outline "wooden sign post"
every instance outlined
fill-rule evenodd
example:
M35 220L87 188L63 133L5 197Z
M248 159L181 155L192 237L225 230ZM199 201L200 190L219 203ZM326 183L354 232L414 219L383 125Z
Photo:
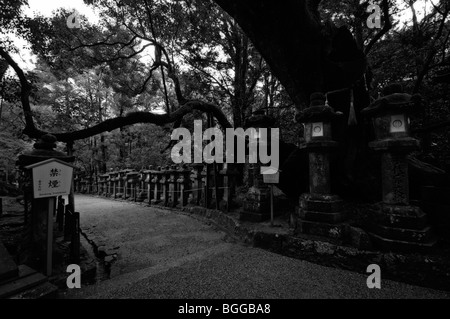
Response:
M271 221L271 225L273 228L274 224L274 220L273 203L273 185L279 183L279 176L280 172L278 169L275 173L271 174L263 174L263 182L270 185L270 201Z
M47 207L48 212L47 217L47 228L46 263L46 273L49 277L52 273L53 234L53 221L55 206L55 201L57 196L66 195L70 193L72 182L74 166L55 158L52 158L24 167L32 170L33 192L34 199L38 199L43 198L47 199L47 203L42 206Z

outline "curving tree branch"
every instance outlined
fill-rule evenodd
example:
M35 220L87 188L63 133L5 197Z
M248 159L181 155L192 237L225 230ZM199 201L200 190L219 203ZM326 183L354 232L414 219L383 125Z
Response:
M199 110L206 113L212 113L216 118L221 126L225 128L232 127L227 118L217 106L206 102L195 100L191 100L170 114L157 114L149 112L129 112L126 116L109 119L91 127L81 130L64 133L47 132L33 127L26 127L24 133L31 137L37 138L45 134L51 134L55 136L59 142L69 142L86 138L99 134L103 132L110 131L122 127L140 123L152 123L160 126L178 121L187 114L191 113L195 110Z
M36 129L34 122L30 104L29 97L31 90L31 85L28 81L23 71L10 55L0 45L0 56L13 68L19 79L21 87L21 92L20 96L26 124L26 128L27 127L31 129Z
M107 131L111 131L118 128L139 123L152 123L158 125L164 125L169 123L178 122L187 114L191 113L195 110L213 114L216 118L221 126L225 128L232 126L224 114L218 106L198 100L190 100L186 101L175 111L169 114L157 114L149 112L132 112L123 117L118 117L106 120L96 125L85 129L64 133L50 132L38 129L35 125L30 105L29 97L31 89L31 85L28 81L24 72L6 51L0 46L0 55L14 70L19 78L21 86L21 101L25 116L25 126L23 133L32 138L38 138L43 135L51 133L56 137L58 141L65 142L72 142L76 140L87 138Z

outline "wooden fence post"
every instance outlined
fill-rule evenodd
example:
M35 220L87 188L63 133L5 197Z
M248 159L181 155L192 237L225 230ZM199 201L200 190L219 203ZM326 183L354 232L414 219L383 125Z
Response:
M71 247L71 255L73 262L78 263L79 263L80 259L80 228L79 230L80 222L80 216L79 212L75 212L73 213L72 224L71 222L72 226Z

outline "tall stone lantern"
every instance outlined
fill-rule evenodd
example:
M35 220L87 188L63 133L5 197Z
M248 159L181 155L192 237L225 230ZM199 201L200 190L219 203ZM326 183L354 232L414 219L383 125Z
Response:
M22 262L26 262L34 265L38 268L44 267L47 241L48 210L48 198L42 198L34 199L33 194L31 170L24 168L26 166L40 162L52 158L58 159L69 163L75 160L75 156L68 156L61 152L55 150L57 139L52 135L48 134L42 136L34 145L33 151L25 152L18 157L17 165L24 173L23 188L25 197L31 200L31 218L27 219L29 224L25 225L27 235L22 244L22 249L20 258Z
M240 214L240 219L256 222L260 222L270 218L270 189L268 185L264 183L262 174L261 173L261 166L263 166L259 161L259 155L257 163L249 164L247 160L245 175L244 178L250 186L243 202L244 209ZM266 115L261 110L253 113L251 117L246 122L246 128L254 128L257 130L261 128L266 128L268 129L273 127L275 123L275 119ZM258 143L258 152L260 142L259 135L255 137ZM270 141L270 134L268 131L268 141Z
M308 152L309 160L309 181L310 191L300 196L298 213L294 220L296 231L303 233L318 235L342 240L345 235L345 225L340 223L344 220L345 216L342 210L342 201L338 196L331 193L330 167L331 153L338 147L338 143L332 139L332 125L333 121L339 118L341 114L335 112L330 106L326 105L324 93L312 93L310 106L298 114L296 118L297 122L304 123L304 142L299 146Z
M373 222L370 226L372 239L382 248L389 250L414 250L432 247L436 241L426 220L426 215L419 207L411 205L409 199L409 185L407 156L419 147L419 141L410 136L410 114L419 108L421 104L421 99L419 95L410 95L402 92L401 85L389 85L384 91L384 95L362 111L364 115L372 119L375 132L375 140L369 143L369 147L375 151L381 153L382 202L376 205L373 210Z
M132 201L136 200L136 195L137 197L136 191L136 187L139 181L139 172L135 171L131 171L127 173L126 174L125 179L126 183L125 181L126 188L124 192L124 199L128 199L128 200Z
M111 167L110 172L107 173L108 177L109 175L108 180L108 188L107 186L108 192L108 196L115 199L116 197L117 199L117 194L119 193L119 189L118 176L119 176L118 169L114 170Z

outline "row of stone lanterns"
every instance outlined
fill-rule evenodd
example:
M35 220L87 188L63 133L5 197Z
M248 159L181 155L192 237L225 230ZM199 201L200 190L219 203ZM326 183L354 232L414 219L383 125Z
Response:
M427 224L425 214L417 207L411 205L409 200L407 155L419 145L418 141L410 137L409 116L419 101L417 97L402 93L398 87L389 86L382 97L363 110L363 114L372 118L376 140L369 144L370 148L381 153L382 181L382 202L374 206L370 228L370 235L375 242L386 248L425 248L433 246L435 242L430 228ZM341 239L345 237L348 229L342 199L331 193L330 180L330 160L332 152L338 147L338 143L332 139L333 122L341 116L325 103L325 96L321 93L316 93L311 96L311 105L297 116L297 121L304 123L305 131L304 141L300 147L308 151L309 161L309 192L300 196L299 207L294 219L296 230L302 233L318 235ZM213 200L228 204L231 200L230 191L233 183L228 181L230 170L225 166L220 172L224 190L220 195L213 191L204 165L193 166L192 171L175 166L134 172L124 170L109 173L109 177L102 176L101 183L112 183L113 197L120 197L127 182L136 189L141 185L139 198L153 204L160 203L168 206L185 205L187 195L185 191L190 186L190 203L208 205L209 199L215 195L219 198ZM268 189L261 180L259 164L253 164L253 183L244 201L244 212L240 217L258 221L267 218L268 206ZM272 123L263 115L253 117L252 127L271 127ZM137 189L132 196L125 190L125 197L136 197ZM111 187L108 185L106 194L111 194ZM118 193L114 190L117 186Z
M375 141L370 142L369 147L375 151L381 153L382 183L382 202L373 207L368 231L372 239L381 248L390 249L413 250L432 247L436 242L431 229L427 224L426 216L419 207L411 205L409 201L408 166L407 157L410 152L418 148L419 142L410 136L410 121L409 116L419 104L421 98L403 93L400 87L396 85L387 87L384 95L361 112L372 119L375 130ZM310 186L310 192L301 196L299 204L299 208L294 220L296 230L302 233L318 235L339 239L343 239L346 235L345 215L342 211L342 200L330 192L330 154L337 146L337 142L333 141L331 131L332 123L339 115L330 107L326 105L324 94L316 93L311 96L311 106L299 114L297 120L305 124L305 142L300 146L309 152Z
M75 190L78 192L85 192L96 193L101 196L126 199L141 202L147 202L154 205L158 204L171 207L188 205L188 203L196 205L206 205L207 202L214 204L215 200L213 197L206 201L206 196L214 197L215 192L211 190L211 183L209 183L209 190L206 190L207 182L205 181L208 177L210 182L213 178L211 171L209 177L206 176L206 165L200 164L194 164L191 169L185 165L181 166L175 165L163 167L144 169L137 171L127 169L112 171L98 176L96 186L86 186L85 182L89 179L85 178L76 177L75 182ZM219 173L220 187L220 192L218 195L221 210L228 210L235 190L235 182L236 172L231 167L231 170L225 163Z
M247 182L249 186L249 189L245 196L243 203L243 210L240 214L240 219L249 221L258 222L268 219L270 215L270 188L268 184L264 183L262 174L261 173L261 164L258 159L257 163L250 163L247 159ZM246 121L246 128L252 127L257 130L261 128L266 128L268 129L274 127L275 122L273 118L266 115L265 112L257 111ZM258 138L258 147L261 142ZM268 137L268 141L270 141L270 137Z

